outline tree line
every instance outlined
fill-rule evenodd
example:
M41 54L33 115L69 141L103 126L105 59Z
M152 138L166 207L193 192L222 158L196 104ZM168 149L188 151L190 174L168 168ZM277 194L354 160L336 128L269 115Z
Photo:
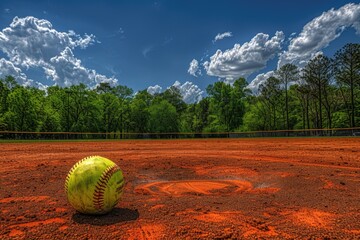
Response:
M82 84L63 88L56 86L48 87L46 91L40 90L36 88L20 86L11 75L0 80L0 131L64 132L144 133L185 132L219 132L306 129L356 127L360 126L360 44L350 44L338 50L332 58L320 54L313 58L301 69L292 64L283 65L264 83L259 86L258 94L253 95L247 87L247 81L243 78L239 78L231 85L220 81L210 85L206 88L207 96L197 103L185 104L179 91L176 87L171 87L162 93L151 95L145 89L134 94L132 89L121 85L113 87L106 83L101 83L94 89L90 89Z

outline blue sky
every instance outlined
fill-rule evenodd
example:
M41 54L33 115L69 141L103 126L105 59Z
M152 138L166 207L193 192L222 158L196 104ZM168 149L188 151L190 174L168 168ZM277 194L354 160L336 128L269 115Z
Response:
M161 91L174 84L179 88L188 102L199 100L204 94L206 86L220 80L224 80L230 83L240 76L245 77L254 89L280 65L291 62L301 67L315 54L322 52L330 56L347 42L359 43L360 21L360 4L356 1L327 0L297 1L268 1L264 0L240 1L231 0L223 1L186 0L126 1L56 1L1 0L0 8L0 77L9 74L15 75L21 84L42 87L56 84L66 86L83 82L91 87L103 81L113 84L125 85L137 91L149 88L150 92ZM192 69L189 65L193 61Z

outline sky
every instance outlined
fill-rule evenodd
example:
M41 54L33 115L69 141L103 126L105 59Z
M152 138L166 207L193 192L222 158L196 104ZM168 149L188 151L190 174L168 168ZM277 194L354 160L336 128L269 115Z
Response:
M83 82L92 89L102 82L107 82L113 86L120 84L132 88L135 92L146 89L152 94L163 91L172 86L178 87L187 103L199 102L206 94L206 87L217 81L224 81L231 84L240 77L246 78L252 91L256 94L258 86L274 73L276 69L287 63L292 63L302 68L310 58L320 53L331 56L347 43L360 43L360 1L324 0L305 0L301 1L265 0L240 1L236 0L217 1L199 0L111 0L96 1L92 0L40 0L36 1L20 0L0 0L0 79L11 74L20 84L44 89L48 86L56 85L66 87Z

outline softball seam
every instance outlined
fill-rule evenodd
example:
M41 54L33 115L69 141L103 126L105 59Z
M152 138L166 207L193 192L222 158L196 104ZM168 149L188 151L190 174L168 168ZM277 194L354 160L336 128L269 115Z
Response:
M85 158L84 158L77 162L70 170L66 178L65 183L65 192L67 195L68 191L68 186L70 179L70 178L72 174L79 165L84 161L90 158L95 157L97 156L90 156Z
M104 203L104 196L105 190L110 179L111 179L112 175L121 170L120 169L117 165L116 165L112 165L114 166L110 166L106 169L105 170L96 184L93 196L93 203L95 208L100 211L103 211Z

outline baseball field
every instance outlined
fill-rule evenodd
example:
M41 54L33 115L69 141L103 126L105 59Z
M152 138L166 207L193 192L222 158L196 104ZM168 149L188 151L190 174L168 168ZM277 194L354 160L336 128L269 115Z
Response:
M41 142L0 143L0 182L0 239L292 239L360 239L360 138L355 137L347 138L271 138L237 139L171 140L156 140ZM113 211L108 214L100 216L84 215L76 212L67 201L64 191L64 182L70 168L79 160L90 155L99 155L111 159L122 169L126 183L122 199Z

